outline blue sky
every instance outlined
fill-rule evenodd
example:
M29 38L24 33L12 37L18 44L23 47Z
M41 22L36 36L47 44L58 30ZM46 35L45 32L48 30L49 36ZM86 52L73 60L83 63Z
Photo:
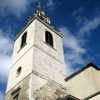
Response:
M42 9L51 17L52 21L52 25L53 25L61 31L64 36L63 41L64 53L66 65L67 74L69 75L73 72L82 67L90 62L92 62L98 66L100 65L100 60L99 62L100 56L100 52L99 54L100 48L99 46L100 42L100 16L100 0L39 0L41 1ZM11 60L13 49L14 42L14 38L16 35L26 23L27 18L32 15L38 4L38 0L0 0L0 100L4 100L4 94L6 89L7 81Z

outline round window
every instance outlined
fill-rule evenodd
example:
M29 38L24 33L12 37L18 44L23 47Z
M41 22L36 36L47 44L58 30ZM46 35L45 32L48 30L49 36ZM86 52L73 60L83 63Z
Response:
M17 70L17 74L18 76L21 72L22 68L20 66Z

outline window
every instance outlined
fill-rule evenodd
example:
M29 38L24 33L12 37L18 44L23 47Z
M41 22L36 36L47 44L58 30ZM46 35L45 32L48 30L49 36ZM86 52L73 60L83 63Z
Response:
M19 96L21 88L19 87L17 88L11 93L12 99L13 100L19 100L19 98L20 94Z
M12 99L17 100L18 100L19 94L18 94Z
M21 45L21 49L24 45L25 47L26 42L27 32L25 32L22 37Z
M17 74L18 76L21 72L22 68L20 66L17 70Z
M53 47L53 38L51 33L47 31L45 33L45 39L46 43Z

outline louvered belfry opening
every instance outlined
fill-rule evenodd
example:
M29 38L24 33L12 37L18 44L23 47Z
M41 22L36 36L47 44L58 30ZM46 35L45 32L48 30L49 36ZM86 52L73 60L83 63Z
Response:
M47 31L45 33L45 37L46 43L53 47L53 38L51 33Z
M24 45L25 47L27 35L27 32L25 32L22 37L21 45L21 49Z

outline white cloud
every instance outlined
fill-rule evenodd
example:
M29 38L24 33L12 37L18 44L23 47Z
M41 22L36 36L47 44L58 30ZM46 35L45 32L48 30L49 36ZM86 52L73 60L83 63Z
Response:
M13 41L7 36L3 34L5 34L1 29L0 31L0 42L1 40L0 45L0 81L2 82L6 82L6 81L8 77L9 69L11 61L12 52L13 46Z
M81 27L85 25L87 22L88 24L88 19L85 17L77 16L76 19L77 22L76 23L77 26Z
M0 90L0 100L4 100L4 95Z
M48 0L47 3L47 8L48 6L51 10L54 9L54 1L52 0Z
M67 28L64 27L60 28L60 29L63 34L64 34L64 38L63 41L64 47L66 50L67 52L63 55L65 55L65 59L67 70L67 74L69 75L77 69L74 69L73 66L75 66L77 64L81 65L85 63L85 59L82 57L86 52L85 48L83 48L83 44L84 45L85 42L83 41L84 43L81 43L82 41L81 40L77 38L77 36L72 35L72 34Z
M40 0L2 0L0 3L0 11L2 14L3 15L8 15L6 14L11 13L17 16L18 17L19 17L24 13L29 10L28 9L28 8L32 2L36 2ZM54 10L54 1L52 0L47 0L47 4L46 5L48 8L52 10L53 8Z
M33 0L2 0L0 3L0 11L4 12L2 13L4 14L8 12L6 11L8 11L16 15L17 16L21 16L21 14L26 12L28 8L28 6L29 6L32 1L33 3ZM36 1L38 0L34 0L34 2Z
M99 9L95 9L94 15L97 15L95 16L94 17L92 20L90 20L85 16L84 18L83 13L84 12L85 14L85 7L81 7L77 9L73 12L72 13L72 14L75 18L77 22L76 21L76 25L80 28L79 29L77 33L82 36L84 35L88 35L91 31L96 29L100 24L100 13L99 15L100 11L97 10Z
M72 35L72 34L67 28L63 27L61 28L60 29L63 34L64 34L64 38L63 41L64 47L69 48L75 51L76 52L81 53L85 53L84 47L83 49L81 46L82 45L81 42L83 40L78 39L77 37Z
M96 29L100 24L100 16L96 17L92 20L90 21L85 21L83 22L84 24L80 29L78 33L81 35L85 35L86 33L90 33L91 31Z
M11 56L5 55L0 54L0 82L2 82L2 83L7 81L8 76L9 72L10 65L11 61Z
M84 18L80 16L77 17L78 27L80 24L80 27L78 31L76 32L75 33L75 37L74 34L69 31L70 30L65 27L60 28L60 29L64 35L64 37L63 41L64 47L66 50L65 56L65 60L67 68L67 71L68 75L75 71L76 69L73 67L77 65L77 64L79 65L83 65L87 63L88 59L86 61L83 56L87 53L87 49L89 48L85 49L84 46L87 41L86 39L85 41L83 36L85 35L89 35L87 34L91 33L91 31L96 29L100 24L100 16L96 17L92 20L90 21L86 18Z
M72 12L72 15L75 16L78 14L79 14L83 13L84 9L84 7L81 7Z

